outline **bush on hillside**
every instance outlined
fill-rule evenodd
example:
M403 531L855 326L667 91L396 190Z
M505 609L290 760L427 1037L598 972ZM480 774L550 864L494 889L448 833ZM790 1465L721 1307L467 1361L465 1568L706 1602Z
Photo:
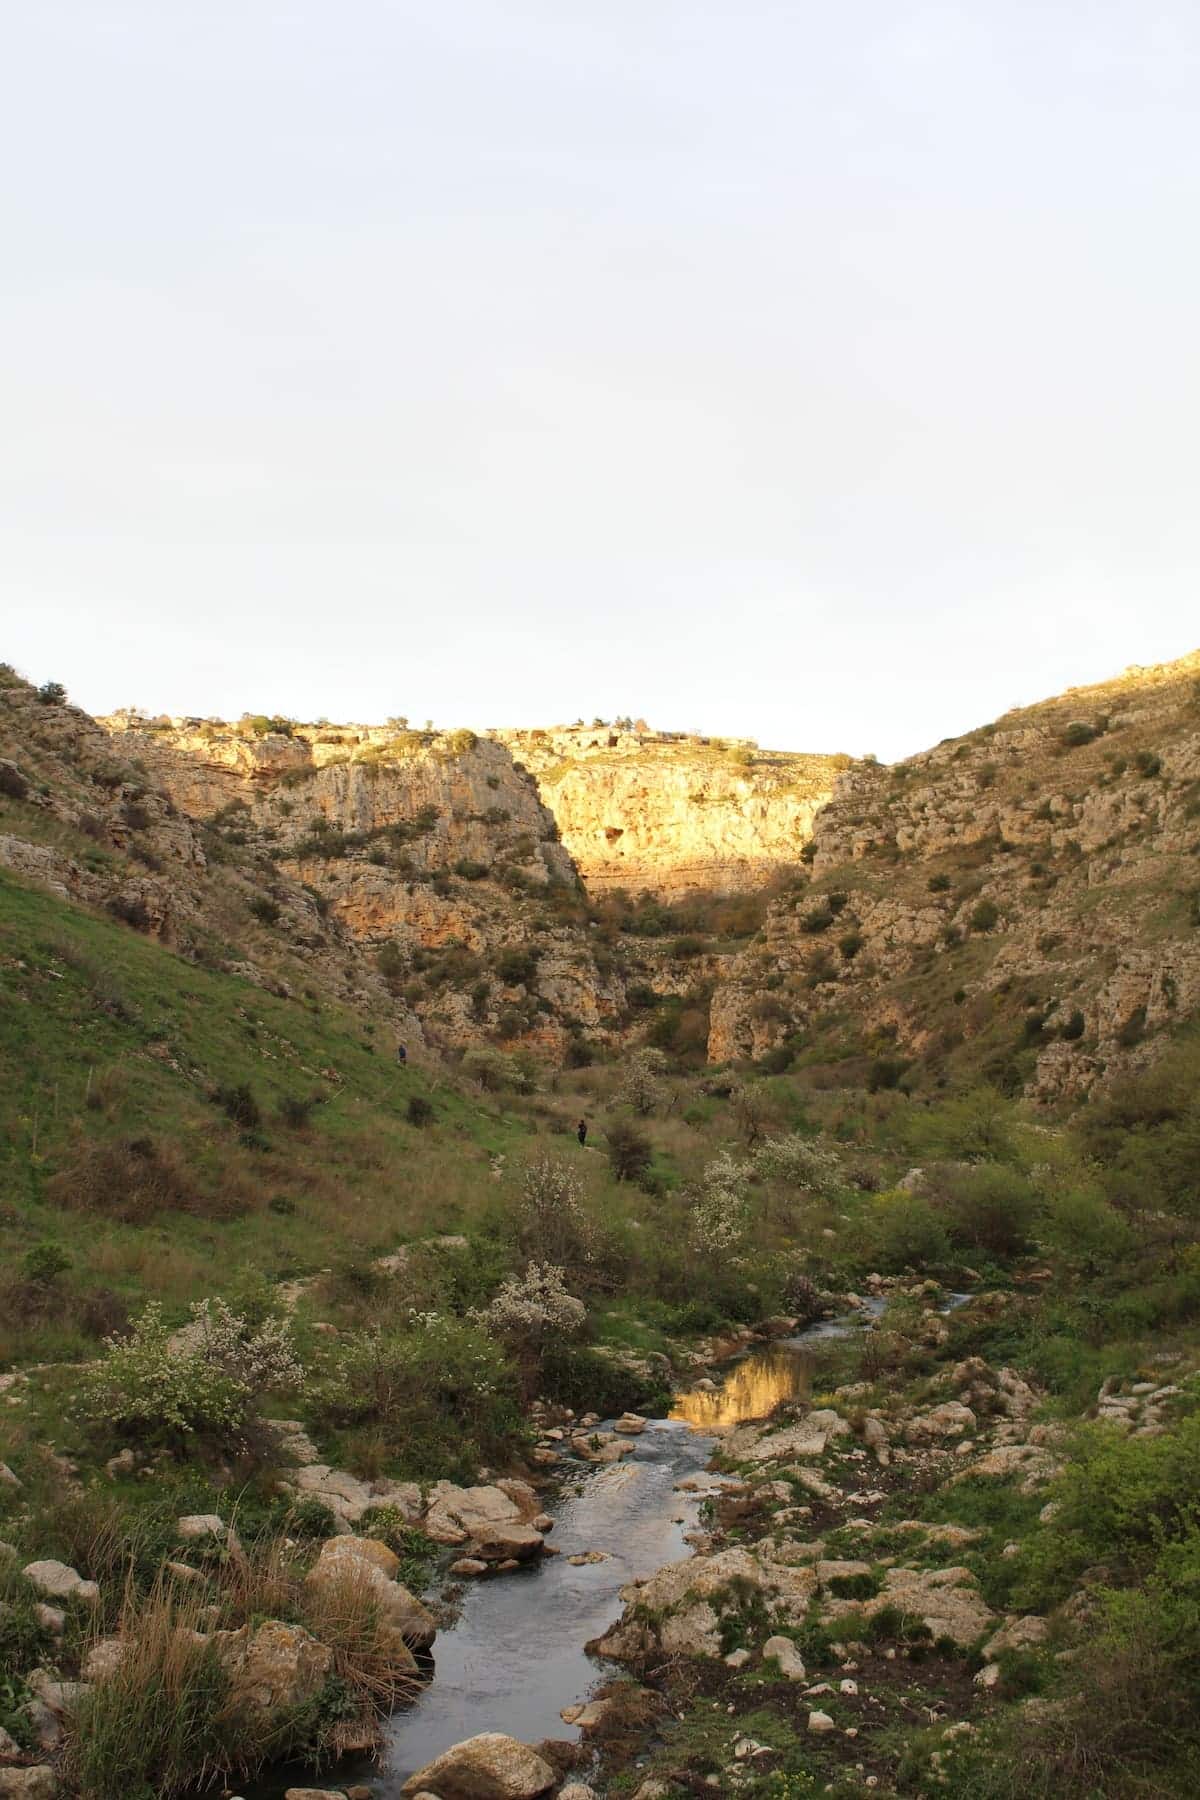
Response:
M60 705L65 703L67 698L67 691L64 685L56 681L46 681L36 691L36 700L43 705Z
M617 1103L629 1105L639 1116L646 1117L653 1113L664 1097L662 1078L666 1074L667 1062L663 1051L653 1046L646 1046L632 1053L627 1062L625 1077L615 1096Z
M649 1138L629 1120L617 1120L610 1125L607 1132L607 1153L610 1170L616 1181L639 1182L650 1168L653 1160L653 1150Z
M166 1139L140 1138L79 1142L72 1160L48 1179L47 1198L56 1206L135 1224L143 1223L161 1210L211 1216L228 1216L237 1209L237 1202L228 1189L215 1201L204 1197L175 1144Z
M297 1388L304 1374L297 1360L288 1321L272 1317L255 1327L217 1298L192 1304L190 1325L180 1334L170 1333L157 1302L148 1303L127 1337L106 1339L105 1354L85 1371L76 1402L84 1420L119 1438L163 1446L177 1452L196 1439L224 1449L241 1449L260 1421L260 1404L266 1393Z
M480 1464L501 1461L522 1431L518 1375L501 1347L473 1322L428 1312L411 1314L401 1329L365 1331L341 1340L328 1375L311 1387L310 1398L319 1423L342 1431L351 1460L387 1465L405 1475L424 1480L440 1477L474 1480Z
M945 1192L945 1210L953 1244L1001 1258L1014 1256L1028 1249L1039 1211L1039 1197L1030 1182L1019 1171L999 1164L983 1164L974 1168L958 1171L943 1177L940 1184Z

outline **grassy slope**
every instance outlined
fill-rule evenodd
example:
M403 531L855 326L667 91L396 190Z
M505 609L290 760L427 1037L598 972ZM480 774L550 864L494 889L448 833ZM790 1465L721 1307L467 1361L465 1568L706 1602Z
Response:
M476 1207L489 1159L521 1131L518 1121L393 1062L388 1045L375 1050L360 1021L334 1005L276 998L242 980L190 965L134 932L0 875L0 1246L10 1268L40 1239L61 1242L74 1261L73 1280L80 1295L100 1285L125 1299L152 1290L172 1305L227 1286L235 1275L256 1270L274 1278L310 1270L351 1254L382 1252L416 1229L453 1229ZM63 1175L91 1145L149 1138L176 1152L194 1194L182 1211L128 1223L112 1215L127 1209L118 1193L98 1212L63 1208ZM264 1115L259 1131L245 1135L210 1098L215 1088L248 1084ZM277 1114L282 1099L323 1097L303 1130L286 1127ZM406 1122L407 1104L418 1093L433 1100L436 1120L422 1130ZM0 1360L19 1354L22 1326L11 1319L0 1325ZM67 1317L59 1325L60 1350L70 1351L79 1327Z

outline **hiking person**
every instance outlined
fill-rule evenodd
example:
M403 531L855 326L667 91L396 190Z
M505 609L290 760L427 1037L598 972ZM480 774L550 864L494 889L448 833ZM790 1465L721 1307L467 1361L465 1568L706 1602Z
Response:
M396 1060L399 1066L405 1066L407 1059L407 1049L405 1044L402 1042L397 1045Z
M580 1118L577 1124L576 1131L577 1138L581 1146L585 1146L587 1137L588 1127L586 1119Z

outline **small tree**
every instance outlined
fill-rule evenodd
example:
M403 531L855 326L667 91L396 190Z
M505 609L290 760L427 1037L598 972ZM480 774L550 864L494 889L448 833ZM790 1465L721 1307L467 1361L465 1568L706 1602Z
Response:
M607 1152L610 1169L616 1180L638 1182L651 1167L653 1155L650 1139L629 1120L617 1120L607 1131Z
M523 1172L518 1207L518 1225L522 1247L530 1258L542 1262L569 1266L590 1261L593 1254L593 1230L583 1205L583 1188L579 1177L570 1163L549 1157L542 1157L530 1163Z
M158 1302L150 1303L135 1322L128 1338L108 1337L104 1356L87 1370L76 1400L83 1418L120 1436L182 1448L190 1439L205 1438L230 1449L241 1444L259 1419L260 1401L267 1392L297 1388L303 1377L286 1319L269 1318L256 1328L218 1299L193 1304L191 1324L175 1335L167 1331Z
M63 705L67 699L67 690L62 683L54 681L47 681L36 690L36 700L43 705Z
M555 1265L531 1262L523 1275L504 1281L487 1308L473 1315L489 1334L499 1340L518 1366L523 1392L528 1396L536 1392L540 1383L543 1358L548 1349L579 1333L585 1321L586 1310L582 1302L566 1290L563 1270Z
M629 1059L624 1080L615 1097L617 1101L629 1105L639 1116L646 1117L651 1115L664 1098L662 1079L667 1069L667 1059L662 1051L652 1046L647 1046L635 1052Z
M703 1253L724 1253L736 1249L744 1237L748 1216L747 1189L750 1169L748 1165L738 1163L728 1151L723 1151L705 1170L701 1182L694 1193L690 1235L693 1247Z

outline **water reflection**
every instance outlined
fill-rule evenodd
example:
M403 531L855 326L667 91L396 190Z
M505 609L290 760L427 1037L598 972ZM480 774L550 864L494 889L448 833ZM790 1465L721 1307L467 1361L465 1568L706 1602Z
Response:
M805 1397L811 1393L811 1365L808 1358L791 1345L771 1344L731 1369L721 1386L714 1391L694 1390L677 1396L669 1416L699 1429L710 1430L732 1426L742 1421L765 1418L782 1401Z

